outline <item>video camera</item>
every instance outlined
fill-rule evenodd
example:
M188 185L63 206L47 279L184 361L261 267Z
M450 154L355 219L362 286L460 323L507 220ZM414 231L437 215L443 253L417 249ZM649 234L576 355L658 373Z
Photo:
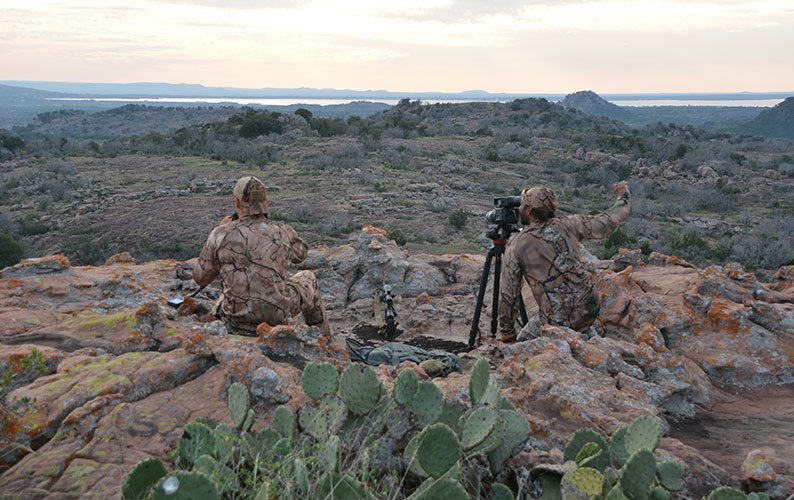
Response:
M496 226L490 228L486 234L487 237L493 240L507 240L511 234L519 230L517 226L520 219L518 209L521 203L521 196L508 196L494 199L494 209L485 214L486 221Z

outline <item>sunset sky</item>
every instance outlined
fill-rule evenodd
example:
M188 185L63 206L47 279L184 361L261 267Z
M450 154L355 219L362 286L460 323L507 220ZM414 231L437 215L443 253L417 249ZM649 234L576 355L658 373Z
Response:
M381 89L400 91L457 91L481 89L493 92L562 93L589 88L601 93L633 92L794 91L794 0L407 0L285 0L131 0L0 1L0 80L199 83L210 86Z

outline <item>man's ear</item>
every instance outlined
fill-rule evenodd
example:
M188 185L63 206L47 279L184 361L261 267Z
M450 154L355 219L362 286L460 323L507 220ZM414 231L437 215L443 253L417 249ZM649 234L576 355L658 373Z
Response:
M235 209L241 209L241 203L239 199L238 198L234 198L234 203Z

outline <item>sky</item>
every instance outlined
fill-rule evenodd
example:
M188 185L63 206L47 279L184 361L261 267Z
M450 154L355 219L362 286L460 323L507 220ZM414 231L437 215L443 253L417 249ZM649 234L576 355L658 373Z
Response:
M0 0L0 79L87 82L163 82L251 88L274 87L303 87L455 92L475 89L515 93L562 93L590 89L600 93L782 91L794 91L794 0L199 0Z

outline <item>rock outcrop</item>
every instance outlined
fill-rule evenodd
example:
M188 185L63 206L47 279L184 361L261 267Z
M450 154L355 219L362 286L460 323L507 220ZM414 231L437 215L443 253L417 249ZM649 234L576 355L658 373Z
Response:
M120 255L101 267L72 267L62 255L28 260L0 272L0 366L4 404L0 414L0 491L13 497L23 493L32 498L118 496L123 480L134 463L151 455L166 460L185 423L202 416L228 421L224 394L233 381L247 385L260 415L283 402L297 409L306 400L299 383L300 369L308 359L325 359L340 365L348 363L342 340L360 323L372 323L372 296L376 287L389 283L396 294L402 342L426 336L462 343L467 340L483 258L477 255L409 255L379 230L367 227L345 246L314 249L303 266L316 272L338 340L331 345L298 319L289 325L261 329L257 338L230 336L206 315L218 290L210 288L177 310L165 305L168 298L195 290L188 265L174 261L139 263ZM556 457L573 429L589 425L608 435L637 415L659 416L668 435L661 443L660 454L679 458L686 466L688 494L700 495L721 484L738 483L745 477L767 477L754 461L743 470L720 463L719 457L676 438L678 422L690 420L727 395L770 386L790 388L794 382L794 269L781 268L769 284L735 264L698 269L677 258L654 254L644 260L638 251L623 251L610 262L596 262L601 310L597 335L590 336L561 327L546 327L538 338L508 346L489 337L490 311L487 303L482 319L483 345L463 357L467 368L474 357L488 357L497 368L495 377L507 397L528 417L534 433L528 448L513 461L517 468ZM467 376L454 374L437 382L448 399L464 398ZM794 469L785 460L775 464L774 492L790 491ZM388 386L399 368L382 366L377 372ZM761 444L734 449L742 458ZM793 451L789 448L767 450L781 457ZM524 295L532 311L531 296Z

